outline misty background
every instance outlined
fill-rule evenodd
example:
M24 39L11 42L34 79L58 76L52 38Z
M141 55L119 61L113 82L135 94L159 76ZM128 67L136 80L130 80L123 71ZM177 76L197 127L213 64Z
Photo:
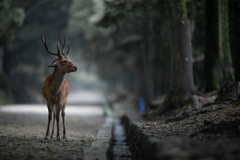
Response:
M2 0L0 3L0 17L1 21L0 28L0 104L11 103L40 103L44 102L41 91L41 87L43 82L48 75L53 72L53 68L47 67L56 57L47 53L41 41L41 32L45 35L48 41L48 45L50 50L55 52L57 43L59 46L59 34L66 39L66 44L70 46L70 50L69 57L75 65L80 69L75 73L67 74L67 79L70 85L70 92L79 91L96 91L104 93L110 100L125 99L129 99L135 102L142 96L148 102L168 92L169 87L170 75L170 18L164 1L153 0L146 3L148 8L147 10L142 7L141 1L127 1L121 0L110 3L105 2L102 0L60 0L56 1L44 0ZM200 86L202 81L205 46L205 1L194 1L188 0L186 1L191 27L194 83L196 87ZM235 36L234 27L230 25L230 41L233 42L231 48L233 57L235 41L234 40ZM234 13L229 10L229 23L234 25Z
M106 83L98 76L98 64L92 60L88 60L88 57L95 57L97 50L91 46L91 41L106 41L104 35L109 34L108 32L99 29L93 26L92 20L97 17L96 7L99 6L99 2L90 1L84 0L86 1L66 1L62 0L53 2L48 0L37 1L23 0L19 1L15 0L5 0L0 2L1 12L1 33L0 37L1 43L1 73L0 102L1 104L14 102L19 103L41 103L43 100L41 89L42 84L48 75L53 72L53 68L49 68L47 67L56 57L46 52L41 40L41 32L47 37L49 49L55 52L57 50L56 45L59 44L59 34L66 39L66 43L70 45L70 52L69 57L75 65L79 68L78 72L71 74L67 74L67 78L71 88L71 92L78 90L87 90L100 91L106 87ZM102 37L102 39L97 40L94 36L98 35Z

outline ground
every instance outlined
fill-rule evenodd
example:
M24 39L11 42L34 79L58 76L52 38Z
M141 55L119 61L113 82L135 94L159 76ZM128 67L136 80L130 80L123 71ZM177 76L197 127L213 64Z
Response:
M129 109L125 103L120 103L113 105L113 110L117 116L125 114L131 121L131 126L137 134L130 133L129 137L129 142L132 153L132 159L136 155L135 159L139 159L139 157L144 157L144 150L149 149L143 147L150 145L145 143L146 139L150 138L156 147L157 144L157 156L163 159L240 159L240 151L239 147L240 139L240 100L222 101L213 103L216 97L204 98L198 97L199 104L195 106L187 105L177 110L162 114L154 121L146 121L143 115L135 110ZM99 158L101 154L104 160L105 158L106 148L102 147L107 144L111 133L111 123L103 125L103 109L101 105L94 106L95 102L88 106L78 105L79 101L74 101L67 106L66 113L66 122L67 140L57 141L56 138L48 140L43 140L46 131L47 123L47 109L45 105L9 105L0 107L0 159L62 159L88 159L91 160L94 156ZM60 133L62 133L62 120L60 126ZM156 154L153 147L151 154ZM101 131L102 126L107 128ZM142 148L133 148L142 146ZM143 142L145 144L139 145ZM87 158L85 156L87 152Z
M0 160L13 159L84 159L84 150L91 147L92 143L98 140L97 135L98 130L101 128L103 121L103 111L102 106L91 106L93 105L86 106L80 105L76 105L77 101L73 101L75 105L68 105L66 109L66 124L67 140L62 139L60 143L56 139L56 125L55 128L55 138L53 139L45 140L43 139L45 135L47 127L47 109L46 105L20 105L0 106ZM62 121L60 118L60 136L62 133ZM96 149L93 146L92 150ZM51 126L50 129L51 132Z
M134 146L141 146L141 142L145 142L145 138L154 138L155 142L148 141L156 145L157 143L158 146L156 155L160 158L165 159L210 159L240 159L240 150L239 146L240 140L240 108L239 101L223 101L225 102L211 103L208 105L200 105L200 107L196 108L190 106L186 106L174 112L171 112L160 115L155 121L147 121L139 114L127 113L133 124L131 128L132 134L141 132L144 136L135 137L132 135L130 145L132 146L131 151L136 150L144 152L144 148L137 148ZM139 154L134 158L144 157L144 155Z

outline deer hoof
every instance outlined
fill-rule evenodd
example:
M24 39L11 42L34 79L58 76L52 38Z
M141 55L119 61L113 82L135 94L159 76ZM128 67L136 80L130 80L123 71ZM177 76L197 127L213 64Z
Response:
M54 139L53 135L52 137L51 135L50 139Z
M44 137L44 140L48 140L48 137Z
M61 141L60 136L59 138L58 136L57 141Z
M67 137L65 136L63 136L63 139L67 139Z

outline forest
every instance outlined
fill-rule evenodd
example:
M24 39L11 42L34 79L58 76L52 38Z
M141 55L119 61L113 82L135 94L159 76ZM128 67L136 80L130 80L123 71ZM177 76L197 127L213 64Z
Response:
M66 42L70 45L70 58L79 68L78 74L68 75L70 83L70 88L74 90L101 90L111 102L120 99L130 100L136 108L139 98L144 98L147 113L151 108L157 108L150 116L154 117L168 110L180 108L190 101L194 104L194 97L214 94L224 81L236 82L240 81L240 55L239 37L240 31L240 0L203 0L199 1L191 0L154 0L150 1L144 0L133 0L129 1L123 0L80 0L58 1L40 0L1 0L0 5L0 54L0 104L13 103L42 103L41 86L46 76L53 71L47 67L53 59L46 51L41 41L41 32L47 37L50 49L55 51L59 35L66 38Z
M46 0L0 0L0 159L76 159L80 160L105 159L129 159L138 160L161 159L173 160L180 159L192 160L215 159L240 159L240 62L240 0L60 0L56 1Z

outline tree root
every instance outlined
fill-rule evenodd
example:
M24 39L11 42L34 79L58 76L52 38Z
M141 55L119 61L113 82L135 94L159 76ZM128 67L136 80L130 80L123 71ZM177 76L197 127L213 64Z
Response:
M194 90L192 94L197 95L203 97L209 97L217 94L217 91L215 91L209 92L204 94L196 90Z
M147 116L147 120L153 120L159 115L162 113L166 112L168 110L169 106L165 100L161 105Z
M177 112L178 113L189 108L188 106L191 105L194 110L194 108L198 109L202 107L202 103L199 102L199 97L208 97L213 95L216 94L216 91L206 94L205 95L195 90L192 90L194 91L188 93L182 94L177 93L169 92L166 98L163 102L163 103L158 106L154 111L147 116L147 120L153 120L158 116L164 113L169 110L176 109L178 109ZM179 117L180 119L182 118L180 117ZM184 116L183 118L185 118Z
M238 127L240 124L240 120L235 120L237 121L233 121L217 124L213 125L207 128L205 128L190 135L190 137L194 137L199 133L210 134L214 134L223 133L225 131L230 131L232 130L239 131L239 127Z
M185 105L189 104L193 104L194 107L197 107L199 104L198 97L199 96L194 94L195 92L194 90L192 93L180 94L172 93L170 92L162 104L159 105L157 109L156 109L151 113L147 116L147 120L153 120L158 116L163 113L169 110L180 108Z
M185 116L170 118L165 120L164 123L174 122L183 120L189 117L189 115L185 115Z
M202 106L203 108L206 107L213 105L222 104L227 104L225 105L230 104L232 104L238 101L219 101L221 102L216 102L208 103Z

